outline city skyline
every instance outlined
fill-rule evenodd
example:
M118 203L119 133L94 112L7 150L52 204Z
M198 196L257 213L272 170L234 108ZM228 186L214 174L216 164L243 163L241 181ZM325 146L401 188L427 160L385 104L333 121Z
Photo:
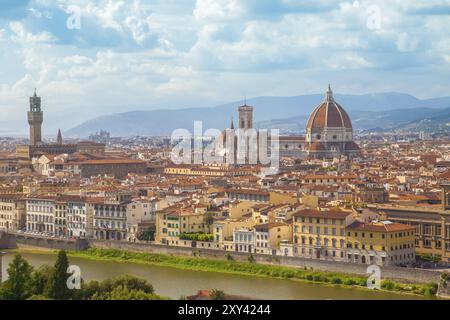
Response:
M350 1L346 2L290 1L174 1L170 2L152 1L117 2L107 1L59 1L55 3L33 0L0 3L0 52L2 73L0 77L0 104L7 115L2 124L19 123L25 106L23 102L36 86L46 100L45 109L67 128L96 116L139 109L163 109L212 106L256 96L291 96L323 92L324 83L332 82L338 93L358 94L389 91L405 92L421 98L449 96L446 76L449 70L448 40L448 1L430 1L425 4L408 0L408 7L399 1ZM80 28L67 28L67 21L77 12L69 5L77 5L80 10Z

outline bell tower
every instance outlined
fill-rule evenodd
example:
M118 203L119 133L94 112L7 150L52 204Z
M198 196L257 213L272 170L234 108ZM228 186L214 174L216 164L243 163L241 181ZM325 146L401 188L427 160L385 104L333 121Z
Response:
M42 134L41 129L43 121L43 113L41 109L41 98L37 96L35 89L34 96L30 97L30 109L28 112L28 121L30 128L30 134L29 138L30 142L30 145L35 146L42 143Z
M244 105L239 107L239 112L238 110L239 116L239 123L238 127L243 130L252 129L253 127L253 107L249 106L245 103Z

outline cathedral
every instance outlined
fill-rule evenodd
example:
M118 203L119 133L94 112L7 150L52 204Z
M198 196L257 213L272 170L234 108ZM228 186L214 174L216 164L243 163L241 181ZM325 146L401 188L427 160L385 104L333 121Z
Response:
M344 155L350 158L360 152L358 145L353 140L353 128L350 118L345 110L335 100L330 85L329 85L323 102L314 109L307 123L306 130L306 144L309 158L328 158L337 157Z
M335 101L330 84L324 99L312 112L307 123L306 130L306 136L279 136L279 144L280 158L285 157L305 159L326 159L343 156L350 158L358 154L360 150L358 145L353 140L353 128L350 118L345 110ZM239 107L238 112L238 129L244 130L253 129L253 114L254 108L245 104ZM233 120L228 130L235 131Z
M63 141L61 132L59 129L56 140L56 143L50 144L43 143L42 138L42 125L44 120L44 116L41 104L41 97L38 97L35 89L34 95L30 99L30 108L27 114L29 127L29 145L16 145L16 157L20 159L30 159L38 157L45 154L72 154L77 152L95 155L103 155L105 151L105 144L101 144L93 142L80 142L76 144L64 144Z

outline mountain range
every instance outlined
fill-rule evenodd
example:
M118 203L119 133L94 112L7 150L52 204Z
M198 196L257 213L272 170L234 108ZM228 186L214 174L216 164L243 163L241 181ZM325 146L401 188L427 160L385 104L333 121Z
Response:
M106 115L89 120L65 132L65 136L76 137L85 137L102 129L108 131L114 136L135 136L170 135L175 129L184 128L193 132L194 121L203 120L203 130L211 128L223 129L229 126L233 115L236 120L238 106L242 105L244 101L237 101L218 106L207 108L195 108L172 110L145 110ZM450 122L450 97L446 97L430 99L419 99L411 95L392 92L390 93L378 93L359 95L335 95L336 101L344 107L348 112L356 129L387 128L392 128L427 119L432 122L439 121ZM277 128L287 132L301 132L305 130L307 118L312 111L323 99L322 94L288 97L257 97L246 101L248 105L254 106L254 119L258 127Z

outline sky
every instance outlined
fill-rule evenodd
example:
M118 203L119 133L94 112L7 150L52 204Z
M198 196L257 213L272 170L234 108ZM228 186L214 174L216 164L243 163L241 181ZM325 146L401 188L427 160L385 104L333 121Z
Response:
M25 113L28 107L28 98L36 87L42 99L49 131L60 126L67 129L95 116L133 110L211 106L257 96L290 96L324 92L329 82L337 93L362 94L376 92L405 92L420 98L450 96L450 0L378 0L363 1L280 0L0 0L0 133L24 131L26 127Z

